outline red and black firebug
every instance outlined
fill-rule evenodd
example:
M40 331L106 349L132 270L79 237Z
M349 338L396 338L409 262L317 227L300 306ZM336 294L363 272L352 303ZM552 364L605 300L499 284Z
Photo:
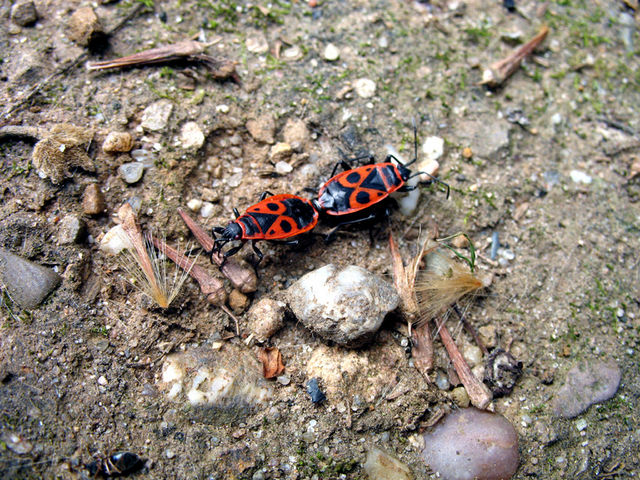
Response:
M417 161L417 132L414 124L414 158L405 165L392 155L388 155L383 163L375 163L374 156L358 157L351 161L367 158L368 162L364 165L355 168L346 160L339 161L334 168L331 178L323 184L314 203L315 207L324 214L337 219L343 216L347 216L344 221L339 222L334 231L342 225L358 223L381 218L388 215L389 208L387 200L390 194L397 191L405 192L415 189L416 185L406 185L407 181L411 178L427 172L421 172L412 173L408 167ZM449 186L440 180L428 174L433 180L445 186L449 198ZM335 174L340 165L345 171Z
M316 226L319 216L311 201L291 194L282 194L274 195L269 192L264 192L261 196L259 202L249 207L241 216L237 209L233 209L237 219L233 221L225 227L214 227L212 230L215 241L213 251L220 252L224 245L232 241L238 241L242 242L239 246L233 247L224 253L225 259L239 251L247 240L251 240L253 249L258 258L257 266L263 258L263 254L256 246L256 242L260 240L285 240L310 231ZM298 245L298 239L282 242L291 245Z

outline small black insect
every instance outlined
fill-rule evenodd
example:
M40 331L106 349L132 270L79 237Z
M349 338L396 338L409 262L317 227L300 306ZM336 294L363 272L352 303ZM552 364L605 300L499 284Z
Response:
M98 459L86 465L87 470L95 477L101 476L108 477L124 476L135 472L139 470L143 467L145 462L136 454L129 452L119 452L106 457Z

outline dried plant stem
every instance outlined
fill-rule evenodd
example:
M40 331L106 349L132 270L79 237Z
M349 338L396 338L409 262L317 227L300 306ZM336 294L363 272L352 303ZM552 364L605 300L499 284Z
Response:
M535 49L545 38L550 30L547 26L543 26L540 32L531 40L517 49L504 59L493 63L483 72L483 78L480 84L488 85L490 87L495 87L499 86L519 68L522 60L532 53Z
M466 318L457 305L458 304L453 304L453 308L459 317L464 327L467 331L474 339L483 352L484 356L490 354L487 348L481 340L476 330L466 319Z
M186 40L177 43L147 50L116 59L106 61L89 63L88 67L89 71L110 69L170 62L181 60L202 63L210 71L214 78L221 79L231 78L238 83L240 83L240 79L236 71L236 62L226 59L217 59L203 53L210 44L205 44L192 40Z
M474 375L458 349L444 322L434 319L444 345L447 351L453 365L460 379L466 390L472 404L479 409L486 409L492 399L492 395L489 389L480 381Z
M198 41L186 40L169 45L150 49L127 56L112 60L97 62L93 62L88 65L88 70L98 70L155 63L169 61L200 54L204 52L206 46Z
M211 259L221 267L221 271L229 280L234 287L244 293L251 293L256 291L257 287L257 277L254 270L243 266L238 263L233 259L228 259L224 263L224 257L218 252L211 254ZM177 209L179 214L196 239L207 253L212 252L214 245L214 239L185 212L181 209Z

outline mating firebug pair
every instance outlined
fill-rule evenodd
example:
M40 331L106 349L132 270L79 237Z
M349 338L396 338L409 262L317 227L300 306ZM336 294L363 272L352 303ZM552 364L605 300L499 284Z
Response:
M345 160L338 162L334 168L331 178L321 186L317 199L311 201L292 194L273 195L268 192L263 193L258 204L251 205L242 216L235 208L236 219L228 224L226 228L214 227L213 232L215 240L213 252L219 252L226 243L237 240L243 243L223 253L225 258L237 253L246 241L251 240L254 251L258 257L258 264L264 256L255 243L260 240L289 240L284 243L295 245L300 241L292 238L310 231L318 224L319 212L334 219L340 219L328 238L339 228L344 225L380 219L389 214L389 208L385 201L392 192L413 190L417 186L405 184L409 179L425 172L412 173L408 167L417 161L417 141L416 128L414 124L414 159L405 165L392 155L388 155L384 162L377 164L372 156L367 156L367 164L354 168ZM433 180L444 185L449 197L449 186L433 176ZM335 174L339 166L345 171Z

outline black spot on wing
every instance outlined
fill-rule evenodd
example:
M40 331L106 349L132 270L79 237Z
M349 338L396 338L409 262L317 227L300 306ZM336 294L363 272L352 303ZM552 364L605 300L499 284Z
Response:
M280 220L280 224L279 225L282 231L288 234L292 231L293 227L291 221L285 218L284 218Z
M361 176L357 171L353 171L346 176L346 181L350 184L356 184L360 181L361 177Z
M272 202L268 202L266 205L266 206L269 210L273 212L277 212L279 209L279 208L278 204Z
M369 204L370 200L370 196L368 192L363 190L359 190L356 195L356 201L358 204L363 205Z

